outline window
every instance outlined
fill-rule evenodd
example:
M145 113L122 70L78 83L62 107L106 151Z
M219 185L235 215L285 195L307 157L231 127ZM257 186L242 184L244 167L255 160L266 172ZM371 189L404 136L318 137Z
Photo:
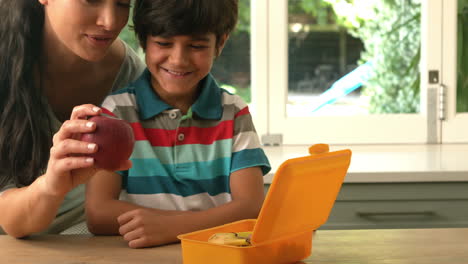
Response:
M235 30L231 34L224 48L220 57L216 59L211 73L214 75L220 86L232 93L239 94L247 103L251 103L251 81L250 56L251 50L250 45L251 41L250 34L250 0L239 0L239 12L238 23Z
M269 65L270 69L268 85L269 89L269 112L268 132L272 134L282 134L284 144L311 144L321 142L334 144L361 143L417 143L426 141L427 122L425 113L420 109L421 99L424 94L419 95L419 67L409 67L411 59L405 58L418 56L420 43L419 22L420 5L415 1L395 1L394 8L385 6L387 1L363 1L353 1L363 6L335 6L327 3L334 2L344 4L348 1L324 1L313 10L311 5L320 1L281 0L269 2ZM362 81L361 87L346 81L341 91L329 93L331 87L360 66L370 63L373 70L371 78ZM395 52L386 58L381 54L391 48ZM381 10L385 7L387 12L373 12L373 8ZM319 41L333 43L325 48ZM296 34L305 31L307 25L309 29L303 36ZM385 28L380 31L376 30L385 22ZM297 42L303 50L298 54ZM407 88L411 85L417 87L412 90ZM346 18L351 21L338 22ZM349 28L343 27L346 23L350 24ZM359 78L364 79L368 72ZM402 64L408 65L404 70ZM303 88L308 89L304 94Z
M468 1L374 0L254 0L239 0L239 22L236 30L231 36L221 56L216 61L212 72L222 87L243 97L249 104L259 136L281 134L284 144L311 144L321 142L332 144L359 144L468 142L468 121L467 24ZM430 81L429 72L438 77Z
M267 73L252 77L254 81L259 78L267 87L264 113L266 119L265 134L282 134L284 144L311 144L321 142L336 144L358 143L363 144L468 142L468 115L455 111L457 59L455 44L462 42L456 36L457 21L466 9L455 1L435 1L401 0L391 1L359 0L352 1L338 0L311 1L307 0L277 0L256 5L265 8L267 35L252 35L253 42L259 41L267 50L267 56L259 55L256 70L267 69ZM361 85L356 87L345 81L345 89L334 93L326 93L358 66L364 66L363 71L372 75L360 74ZM428 71L436 71L440 78L433 84L429 83ZM458 25L458 32L467 30L463 19ZM439 100L442 88L446 90L444 101ZM324 42L335 42L325 47L313 40ZM356 60L355 54L361 50L360 57Z

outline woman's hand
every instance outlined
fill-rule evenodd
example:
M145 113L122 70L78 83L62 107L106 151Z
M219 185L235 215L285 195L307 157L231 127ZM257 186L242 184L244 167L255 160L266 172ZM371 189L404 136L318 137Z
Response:
M90 104L87 104L74 107L70 120L65 121L58 132L53 136L53 145L50 151L50 156L46 172L43 179L44 186L43 190L50 195L62 196L78 185L84 183L93 175L94 166L94 159L88 155L97 151L98 147L96 144L80 141L81 134L91 132L96 128L96 124L87 120L88 116L98 115L102 112L100 108Z

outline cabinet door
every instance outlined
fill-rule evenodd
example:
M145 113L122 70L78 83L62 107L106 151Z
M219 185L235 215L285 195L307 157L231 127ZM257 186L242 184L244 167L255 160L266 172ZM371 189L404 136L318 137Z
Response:
M354 201L346 202L340 201L336 202L334 207L326 224L320 229L366 229L409 228L437 228L468 227L468 213L463 209L467 207L468 201L466 200L445 201L441 200L429 200L413 201Z
M344 183L327 222L321 229L359 229L392 228L435 228L468 227L468 195L466 191L468 183L464 182L449 183L445 182L425 182L421 183Z

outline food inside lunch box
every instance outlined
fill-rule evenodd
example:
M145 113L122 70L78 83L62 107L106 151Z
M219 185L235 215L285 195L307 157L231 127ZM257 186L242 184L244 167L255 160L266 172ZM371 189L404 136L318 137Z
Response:
M220 233L216 233L211 236L208 240L208 242L216 244L226 245L239 246L250 246L251 244L250 240L251 238L252 232L250 231L248 232L238 232Z

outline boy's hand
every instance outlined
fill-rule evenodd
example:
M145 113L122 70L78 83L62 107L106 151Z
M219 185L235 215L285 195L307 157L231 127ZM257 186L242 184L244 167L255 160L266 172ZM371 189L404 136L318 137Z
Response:
M176 227L179 217L173 216L162 215L155 212L150 209L136 209L122 214L117 219L120 226L119 232L128 243L129 247L134 248L140 248L166 244L177 241Z

